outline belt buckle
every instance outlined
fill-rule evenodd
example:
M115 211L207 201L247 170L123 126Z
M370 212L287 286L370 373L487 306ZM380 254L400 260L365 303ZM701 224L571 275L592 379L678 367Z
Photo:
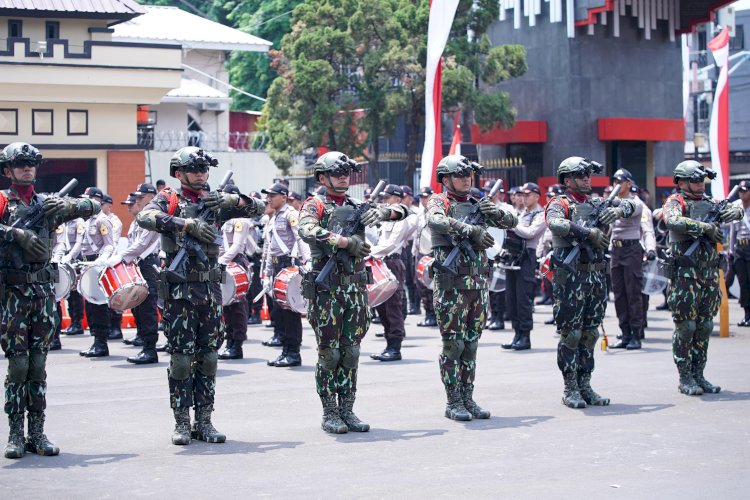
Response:
M613 240L613 246L622 248L621 247L623 246L623 244L622 240Z

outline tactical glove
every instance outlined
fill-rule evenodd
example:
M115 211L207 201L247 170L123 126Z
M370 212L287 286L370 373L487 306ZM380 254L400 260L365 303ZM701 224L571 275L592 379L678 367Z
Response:
M75 210L76 206L75 202L55 197L48 197L43 204L43 210L47 218L51 219L57 216L65 218L71 215Z
M598 228L591 228L587 238L591 243L594 248L603 250L608 248L609 244L609 236L608 236Z
M744 217L744 210L737 206L729 205L722 209L719 214L721 222L725 223L740 220Z
M237 207L240 201L240 195L236 194L220 193L221 192L211 191L204 199L205 207L211 210L217 211L221 209L229 209Z
M26 255L30 260L35 261L43 260L47 255L47 248L43 241L32 231L16 228L10 233L15 241L24 251Z
M366 226L370 226L379 222L386 221L391 218L391 209L384 207L378 207L374 208L371 208L364 213L360 219L361 223Z
M599 221L601 224L608 225L616 220L624 217L624 212L622 208L616 207L607 207L602 213L599 218Z
M483 215L490 218L500 219L504 217L504 213L497 205L487 198L484 198L480 201L479 206L480 210Z
M723 242L724 237L723 233L718 225L709 223L699 222L700 226L704 235L713 243L719 243Z
M357 257L363 258L369 255L371 250L370 244L361 239L359 236L354 235L347 237L347 244L346 249L352 256Z
M494 245L494 239L485 229L480 226L473 226L470 237L472 241L474 247L480 249L484 249L489 248Z
M184 231L201 242L208 244L213 242L217 236L212 226L203 221L196 219L188 218L190 219L185 219Z

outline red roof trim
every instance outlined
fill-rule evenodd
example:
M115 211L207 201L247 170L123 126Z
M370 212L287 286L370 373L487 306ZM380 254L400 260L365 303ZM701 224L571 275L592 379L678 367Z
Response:
M598 137L600 141L630 140L643 141L664 141L685 142L685 125L683 119L630 118L599 118L598 123Z
M597 7L589 9L588 10L587 18L582 20L576 20L574 24L577 27L585 26L591 24L597 24L596 15L600 13L614 10L614 0L607 0L604 6Z
M480 127L476 124L471 125L471 133L472 143L477 144L500 144L523 143L546 143L547 139L547 123L543 120L516 120L515 125L509 129L505 129L498 123L488 132L481 132Z
M679 29L675 30L676 34L685 34L694 32L696 25L704 23L713 22L717 11L719 9L735 2L737 0L719 0L718 2L709 7L708 14L704 17L694 19L690 21L687 27L683 29Z

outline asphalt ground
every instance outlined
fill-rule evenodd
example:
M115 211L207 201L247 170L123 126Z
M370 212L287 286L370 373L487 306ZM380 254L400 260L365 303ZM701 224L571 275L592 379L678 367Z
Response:
M63 337L63 350L49 354L47 435L63 450L56 458L26 454L21 460L0 459L0 498L234 498L253 497L308 498L614 498L663 499L748 498L750 386L747 357L750 340L750 328L731 327L729 338L712 337L706 377L723 388L720 394L689 397L677 392L677 373L671 357L671 320L667 312L656 312L652 303L644 348L638 351L597 352L593 388L613 400L610 406L572 410L561 405L562 379L556 365L555 327L541 324L552 315L550 306L537 306L531 351L503 351L499 345L512 338L512 331L485 332L480 343L475 399L492 413L492 419L457 423L443 417L445 398L436 363L441 344L437 328L417 328L418 316L408 316L402 362L382 363L368 358L385 347L375 335L382 327L373 325L363 343L356 413L373 427L367 434L328 435L320 429L321 408L314 384L315 351L312 330L305 324L302 367L287 370L265 366L278 350L261 346L272 330L258 325L249 328L243 361L220 361L214 424L229 436L226 444L195 442L183 448L170 443L173 426L166 379L168 355L162 354L157 365L134 366L124 360L139 351L113 340L109 358L89 360L77 355L93 341L89 336ZM617 332L613 303L609 303L605 325L612 343ZM730 305L731 325L740 320L741 308ZM7 419L0 419L0 436L7 436Z

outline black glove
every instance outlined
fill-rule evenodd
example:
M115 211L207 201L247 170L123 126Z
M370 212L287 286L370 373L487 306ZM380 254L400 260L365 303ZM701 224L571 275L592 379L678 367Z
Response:
M655 251L651 250L650 249L647 253L647 259L648 261L652 261L656 260L657 256Z
M703 230L703 234L713 243L719 243L723 242L724 237L723 233L718 225L710 223L700 223Z
M597 228L591 228L587 238L591 242L592 246L597 249L607 249L609 245L609 237L603 232Z
M184 228L187 233L201 242L207 244L211 243L215 240L217 235L212 226L198 219L185 219L185 226Z
M493 202L487 198L483 198L479 204L480 212L487 217L499 219L504 217L504 212Z
M54 217L59 216L64 218L72 214L76 206L74 202L56 197L48 197L44 202L42 207L46 217L49 219L53 219Z
M371 246L365 241L358 236L355 235L347 237L347 244L346 249L352 256L357 257L363 258L369 255L371 250Z
M47 255L47 248L43 241L32 231L16 228L11 233L14 240L24 251L26 256L33 261L39 261L44 259Z
M240 196L236 194L220 193L221 192L211 191L204 199L205 207L211 210L217 211L221 209L230 209L238 206L240 201Z
M473 246L479 249L484 249L492 247L494 244L494 239L485 229L480 226L473 226L470 237L473 243Z

